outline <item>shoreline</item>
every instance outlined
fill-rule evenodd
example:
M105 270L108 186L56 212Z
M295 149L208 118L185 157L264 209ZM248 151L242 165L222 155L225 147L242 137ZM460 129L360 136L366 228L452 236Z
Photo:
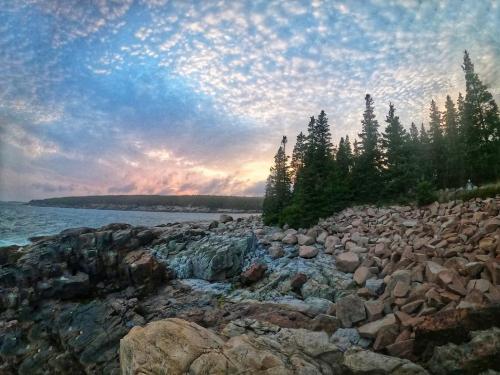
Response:
M135 207L127 206L126 207L120 206L109 206L111 205L102 206L80 205L82 206L64 205L35 204L28 202L22 204L27 206L36 207L68 208L79 209L104 210L114 211L155 212L182 213L199 213L222 214L254 214L258 215L262 214L262 211L250 210L240 210L222 209L212 210L208 208L198 207L194 207L191 209L184 207L175 207L175 206L160 208L149 208L146 206Z
M261 213L251 212L240 212L234 213L216 212L180 211L145 211L137 209L129 210L100 209L68 207L36 206L23 203L1 202L0 207L0 213L5 220L0 221L0 247L13 246L11 245L24 246L30 245L30 237L40 237L56 235L62 231L70 228L83 227L97 228L112 223L127 223L133 225L155 226L167 223L182 222L180 223L218 220L221 214L231 215L235 218L253 216L260 217Z
M394 368L410 369L412 374L449 374L478 365L482 371L495 365L489 358L498 358L500 346L487 346L492 339L500 341L500 196L491 199L435 203L424 208L359 206L346 209L308 229L299 230L264 226L260 217L252 216L233 220L229 215L221 215L219 220L173 223L150 227L111 223L97 229L72 228L24 247L0 252L0 345L3 337L24 349L10 353L7 364L11 370L32 370L41 363L50 370L60 359L64 368L79 368L86 373L110 372L134 367L133 360L156 346L147 340L149 334L170 337L165 343L173 354L177 349L169 343L181 341L189 354L205 369L207 358L196 351L197 342L190 333L214 343L210 356L219 356L216 362L231 358L230 364L244 369L244 358L235 356L228 346L243 354L258 347L264 358L274 358L291 375L290 358L309 365L313 372L357 374L373 373L394 374ZM451 348L464 352L464 362L455 362ZM46 338L32 337L32 330L48 332ZM178 373L188 373L190 360ZM157 360L170 364L161 352ZM262 358L248 353L250 361ZM39 363L30 360L38 352Z

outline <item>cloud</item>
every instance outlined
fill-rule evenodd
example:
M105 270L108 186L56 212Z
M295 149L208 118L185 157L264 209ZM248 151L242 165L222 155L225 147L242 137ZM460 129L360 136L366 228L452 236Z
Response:
M482 80L491 86L496 99L500 101L500 51L496 37L500 30L500 8L496 1L387 1L369 0L362 3L338 1L229 1L207 2L144 0L138 2L103 0L92 2L52 0L7 1L9 11L0 14L0 199L58 194L40 186L73 186L75 194L105 193L126 188L139 193L188 193L261 194L274 153L283 133L293 139L300 130L305 130L309 117L326 109L335 141L347 134L353 139L359 131L365 93L369 92L375 98L377 119L382 123L390 100L404 124L427 122L429 101L433 97L441 107L447 93L454 98L465 88L460 65L464 48L469 50Z
M132 4L132 0L122 0L118 1L108 0L101 0L89 3L76 0L35 0L32 3L35 8L39 9L42 13L47 14L54 18L52 34L52 42L54 47L58 48L79 38L84 38L96 33L105 27L108 23L119 19L126 14Z
M263 181L259 181L250 186L247 187L243 192L244 195L249 196L262 196L264 195L266 182L264 179Z
M60 194L63 193L67 193L71 192L75 190L75 186L73 185L56 185L48 183L34 183L30 185L36 190L40 190L44 193L50 193L48 194L56 193Z
M135 183L131 183L121 186L115 186L108 188L108 193L113 194L119 194L130 193L134 191L137 187Z

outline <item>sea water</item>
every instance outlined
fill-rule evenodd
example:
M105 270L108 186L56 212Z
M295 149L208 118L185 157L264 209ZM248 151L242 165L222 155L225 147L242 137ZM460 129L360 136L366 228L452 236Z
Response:
M126 223L136 226L152 226L175 222L206 221L219 219L220 213L199 213L132 211L85 209L72 208L40 207L32 206L22 203L0 202L0 246L16 245L27 245L30 237L56 234L67 228L84 227L97 228L112 223ZM251 214L231 214L234 218L249 216Z

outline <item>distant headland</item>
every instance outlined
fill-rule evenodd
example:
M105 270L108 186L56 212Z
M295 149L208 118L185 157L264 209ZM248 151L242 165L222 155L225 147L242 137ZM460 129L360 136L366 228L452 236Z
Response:
M242 212L257 213L261 211L263 199L262 197L230 196L198 195L99 195L97 196L86 196L64 197L42 199L29 201L28 204L33 206L52 207L77 208L112 210L147 211L170 212L230 212L235 213Z

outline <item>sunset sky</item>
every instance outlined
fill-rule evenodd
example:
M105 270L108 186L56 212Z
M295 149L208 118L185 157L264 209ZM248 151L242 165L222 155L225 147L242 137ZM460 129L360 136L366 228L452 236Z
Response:
M335 144L345 133L353 137L359 132L365 93L373 94L378 121L382 124L390 101L394 103L404 125L426 122L430 99L435 99L441 107L447 93L455 99L465 84L460 66L464 49L469 50L477 72L500 102L500 1L397 1L377 0L355 1L265 1L97 0L0 0L0 200L23 200L55 196L102 194L184 194L261 195L272 159L283 134L288 134L290 151L298 131L305 130L310 116L327 111Z

